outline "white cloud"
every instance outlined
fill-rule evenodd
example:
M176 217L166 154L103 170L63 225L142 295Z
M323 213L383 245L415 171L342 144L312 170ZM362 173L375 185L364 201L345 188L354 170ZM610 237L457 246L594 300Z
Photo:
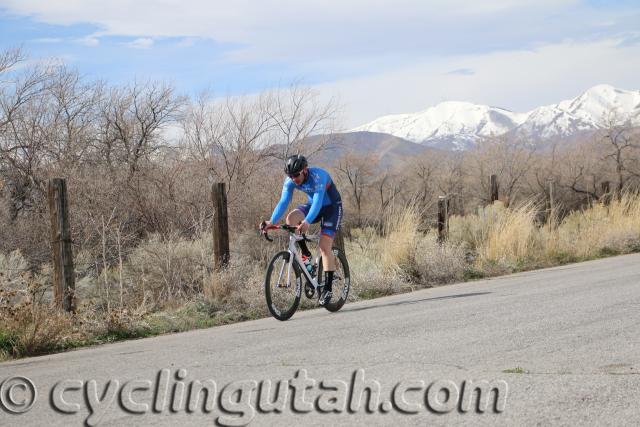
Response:
M194 45L197 41L198 39L195 37L187 37L180 40L180 41L176 43L176 46L181 47L190 47Z
M31 16L40 21L59 24L90 23L97 25L104 34L137 37L199 37L208 38L234 46L226 58L236 61L265 61L269 62L321 58L331 59L384 53L391 50L411 56L418 54L422 57L430 52L473 51L499 48L509 40L508 33L516 33L514 44L523 38L558 37L557 33L580 32L594 19L581 9L575 13L581 2L577 0L539 0L535 2L524 0L397 0L393 2L382 0L269 0L257 1L165 0L159 8L157 0L68 0L61 2L46 0L0 0L0 5L15 13ZM573 19L548 20L565 14ZM617 21L608 15L597 19L598 24L604 19Z
M277 64L283 71L283 76L298 75L337 81L317 86L326 96L338 95L345 105L347 126L355 126L384 114L418 111L445 100L462 100L499 106L519 111L573 97L594 84L607 83L628 89L640 87L639 7L628 3L624 8L613 5L597 8L582 0L395 0L236 0L232 2L219 0L163 0L160 7L156 0L68 0L61 2L46 0L0 0L0 7L51 24L94 24L97 28L86 40L95 40L107 36L124 36L135 40L125 45L140 48L152 47L154 38L177 37L177 46L188 46L198 40L212 39L225 48L226 61Z
M480 2L464 0L398 0L393 4L379 0L354 0L346 1L336 0L314 1L286 0L266 0L259 2L248 0L238 0L233 3L219 0L164 0L160 8L156 0L113 0L107 3L100 0L68 0L64 2L52 2L48 0L1 0L0 5L16 13L33 16L42 21L67 25L88 22L98 23L119 34L144 34L171 35L197 33L204 35L242 34L251 33L256 23L276 28L283 23L296 24L296 28L305 23L314 25L328 17L336 18L345 13L349 13L351 18L378 21L382 18L398 18L410 16L484 14L500 12L505 10L557 8L558 4L576 4L577 0L539 0L533 8L528 0L487 0ZM299 23L301 15L308 18ZM140 30L134 30L132 23ZM160 22L166 25L159 27ZM125 15L122 10L129 11Z
M131 42L125 43L123 44L131 48L137 48L144 49L149 48L154 45L154 40L150 38L137 38Z
M91 36L87 36L79 39L76 39L76 42L83 45L91 47L98 46L100 42L98 38L96 37Z
M61 38L50 38L44 37L46 38L38 38L33 40L33 42L40 43L49 44L53 44L60 43L64 40Z
M452 70L446 73L446 74L453 75L471 75L475 74L475 71L471 69L467 68L457 68L459 69Z

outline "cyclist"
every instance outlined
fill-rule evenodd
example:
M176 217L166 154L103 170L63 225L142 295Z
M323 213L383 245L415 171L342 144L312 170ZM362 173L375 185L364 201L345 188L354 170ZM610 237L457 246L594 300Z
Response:
M331 177L325 170L315 167L308 167L308 163L305 157L299 154L288 157L285 162L284 171L287 176L285 179L280 200L275 208L269 221L265 221L261 225L262 231L267 226L275 223L281 218L292 199L294 188L306 193L308 197L308 202L293 209L286 217L286 223L291 226L296 226L299 233L307 232L310 224L320 221L321 229L321 235L319 244L323 263L325 285L319 297L319 304L324 305L330 302L332 295L332 284L335 267L335 259L331 250L334 237L340 225L343 213L341 197ZM298 242L305 262L312 255L303 239Z

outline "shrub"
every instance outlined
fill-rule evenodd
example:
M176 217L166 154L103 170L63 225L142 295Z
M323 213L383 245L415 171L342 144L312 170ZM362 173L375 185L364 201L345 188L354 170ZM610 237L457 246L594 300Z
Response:
M416 251L415 257L416 267L422 282L428 285L438 285L463 280L467 263L466 260L466 251L464 245L450 240L440 244L438 241L436 232L429 232L426 236L419 240Z
M14 284L15 290L0 289L0 351L4 359L9 356L18 357L36 355L58 349L64 338L73 332L71 315L59 312L51 307L44 297L50 285L45 276L24 272Z
M137 295L137 300L151 303L154 309L161 308L168 303L178 302L202 293L205 285L210 278L213 257L211 235L205 234L191 241L175 235L164 238L156 234L147 241L139 245L128 258L126 268L126 279L129 284L129 288Z
M415 254L421 220L419 210L415 204L409 204L400 208L391 210L385 217L383 228L383 238L378 240L377 244L373 246L378 254L377 258L384 269L388 271L411 270L415 263Z
M633 251L640 241L640 194L624 194L620 200L613 200L610 205L596 204L588 209L574 212L568 215L560 225L554 238L557 239L556 247L557 251L574 254L577 258L589 258L604 255L608 253L623 253Z

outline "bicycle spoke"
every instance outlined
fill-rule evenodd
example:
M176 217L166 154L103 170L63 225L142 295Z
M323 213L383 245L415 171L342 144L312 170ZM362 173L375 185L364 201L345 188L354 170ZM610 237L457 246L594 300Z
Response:
M328 310L334 312L339 310L345 303L348 297L349 287L349 283L348 279L349 275L348 270L348 266L346 263L346 257L338 250L334 248L333 252L335 256L335 268L333 276L334 280L332 284L332 297L330 302L323 306ZM323 281L324 277L321 278Z
M273 316L280 320L285 320L291 317L297 308L300 300L300 279L298 271L293 267L290 261L290 254L287 252L279 252L272 260L268 267L265 282L265 295L269 310ZM291 274L293 269L293 275Z
M278 280L277 282L279 286L282 282L282 276L284 271L284 267L288 264L283 258L281 266L279 270Z

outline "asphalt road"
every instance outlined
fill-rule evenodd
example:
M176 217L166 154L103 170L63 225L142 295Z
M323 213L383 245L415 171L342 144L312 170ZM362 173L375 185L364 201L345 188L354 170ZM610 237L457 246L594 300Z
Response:
M28 377L37 388L37 398L29 411L16 416L0 408L0 425L164 425L187 425L242 424L251 421L251 425L446 425L640 425L640 254L634 254L480 281L452 285L346 305L337 315L318 310L297 313L289 322L279 322L271 318L203 330L120 343L0 364L0 381L16 376ZM268 406L258 406L258 383L270 379L274 388L278 380L290 380L289 395L281 413L267 412ZM470 382L485 380L499 392L488 395L488 407L465 406L464 393ZM5 380L1 389L5 407L22 408L31 401L30 389L13 385ZM217 399L210 413L180 389L193 390L197 380L208 387L215 381ZM368 394L364 393L361 407L355 411L353 396L360 396L359 384L375 382L380 383L381 397L372 414L364 410ZM304 390L302 376L315 380L314 387ZM164 379L161 369L167 369L171 379Z

